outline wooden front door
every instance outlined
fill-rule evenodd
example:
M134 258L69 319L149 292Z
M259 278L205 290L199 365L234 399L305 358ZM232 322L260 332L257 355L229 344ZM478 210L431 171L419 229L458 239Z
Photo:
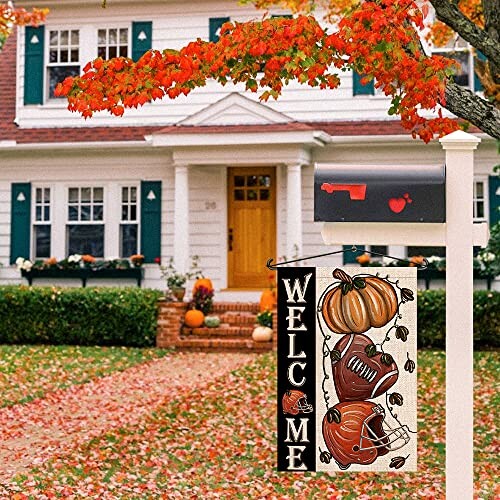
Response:
M228 168L228 288L264 288L268 286L268 272L265 266L268 259L276 256L276 182L275 169L267 167L259 168Z

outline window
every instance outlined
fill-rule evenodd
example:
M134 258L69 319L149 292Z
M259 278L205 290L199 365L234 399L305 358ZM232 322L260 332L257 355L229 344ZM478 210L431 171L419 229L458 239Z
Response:
M35 201L34 208L35 212L34 216L33 233L33 242L34 248L33 252L35 258L48 258L51 254L51 192L49 187L35 187Z
M104 191L103 187L69 187L68 192L67 233L67 251L68 255L75 254L90 254L96 257L104 257Z
M116 57L128 57L129 53L128 49L129 43L129 32L128 28L110 28L108 29L99 29L98 32L98 51L97 49L98 56L104 59L108 59Z
M79 30L50 30L49 35L49 55L47 69L48 77L48 98L55 98L54 91L57 84L69 76L74 76L79 74L80 70L79 57L80 59L79 48L79 38L80 40Z
M481 180L479 181L474 181L473 200L473 217L475 221L481 221L486 220L486 182Z
M454 80L458 85L472 89L475 89L474 68L474 58L469 44L461 38L451 39L445 47L433 48L432 53L452 59L457 62L459 67L456 68L453 77ZM480 90L478 87L474 90Z
M127 258L134 254L138 253L138 197L137 199L138 190L136 186L128 186L122 187L121 196L121 212L120 235L120 257Z

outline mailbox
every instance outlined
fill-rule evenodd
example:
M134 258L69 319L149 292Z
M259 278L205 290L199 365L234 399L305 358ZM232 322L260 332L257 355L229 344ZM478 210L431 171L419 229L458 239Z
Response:
M442 223L446 221L445 206L445 165L398 166L390 165L316 165L314 177L314 220L328 222L409 222Z

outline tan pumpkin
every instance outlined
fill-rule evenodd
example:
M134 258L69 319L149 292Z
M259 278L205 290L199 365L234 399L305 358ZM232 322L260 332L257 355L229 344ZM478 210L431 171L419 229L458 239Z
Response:
M196 281L193 288L193 296L199 288L203 287L208 289L208 291L213 291L213 285L210 279L206 278L200 278L196 280Z
M185 325L191 328L197 328L201 327L204 323L205 316L202 311L196 309L192 309L186 312L184 321Z
M342 281L325 294L321 309L323 318L329 329L337 334L356 333L362 333L373 327L379 328L385 325L394 317L398 310L398 299L393 286L384 279L374 276L356 276L352 278L342 270L336 269L333 273L334 277Z
M252 337L255 342L268 342L272 339L273 331L271 328L264 326L256 326L252 333Z
M259 312L263 312L267 310L271 310L275 307L276 303L276 296L275 291L270 289L267 289L262 292L260 299L259 306Z

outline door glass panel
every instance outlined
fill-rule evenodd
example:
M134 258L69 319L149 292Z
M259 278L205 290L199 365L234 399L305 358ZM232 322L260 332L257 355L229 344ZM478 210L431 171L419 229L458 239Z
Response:
M252 190L247 190L247 200L252 201L257 200L258 198L258 191L256 190L250 189Z
M234 185L237 187L241 187L245 185L245 177L243 176L235 176L234 179Z
M269 200L270 198L270 191L267 189L261 189L260 192L260 200Z
M258 177L256 176L248 176L247 179L247 186L255 186L257 185Z
M245 197L245 194L244 190L235 190L234 193L234 197L235 201L244 201Z
M271 183L270 180L270 176L259 176L259 185L265 187L270 187Z

